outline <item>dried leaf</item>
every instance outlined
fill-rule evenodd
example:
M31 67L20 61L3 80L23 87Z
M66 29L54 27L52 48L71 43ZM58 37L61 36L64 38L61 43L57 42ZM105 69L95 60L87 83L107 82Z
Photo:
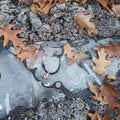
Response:
M116 45L113 44L112 41L109 41L108 46L103 46L105 45L101 44L99 46L92 48L95 50L100 51L102 47L103 49L104 47L104 52L108 54L107 58L109 59L110 58L114 56L118 58L120 58L120 42Z
M112 10L110 8L111 5L110 0L95 0L97 1L107 10L111 13L112 13Z
M106 81L109 82L110 82L117 79L117 77L113 75L108 75Z
M94 93L95 96L93 96L94 99L98 99L98 96L100 92L99 87L96 83L96 85L93 85L93 83L89 81L88 82L89 88L92 93ZM103 100L101 99L103 98L99 98L100 100L99 101Z
M92 120L109 120L109 117L108 112L105 112L104 117L100 117L97 111L93 114L92 113L88 113L88 115L91 119Z
M41 55L41 59L45 51L44 50L42 47L38 48L37 48L32 44L30 44L29 47L30 48L25 51L21 51L21 53L20 53L16 56L22 60L20 61L23 61L29 58L30 60L30 65L29 66L33 65L37 58Z
M66 0L67 3L69 1L74 2L72 1L79 3L80 4L84 4L88 1L86 0Z
M83 11L79 13L74 17L74 21L76 25L77 24L79 27L79 33L81 33L85 28L90 36L92 33L97 34L98 32L96 28L96 24L91 22L90 23L90 19L91 19L95 16L91 14L89 15L85 15L85 12Z
M100 120L100 117L97 111L93 114L92 113L88 113L88 115L91 119L92 120Z
M10 25L4 27L0 29L0 36L4 35L2 36L4 36L4 41L3 45L4 47L7 46L9 41L11 41L13 44L14 48L19 47L24 50L26 49L26 47L23 43L23 41L26 39L22 38L18 38L17 34L21 33L24 31L22 30L12 30L12 28L16 25L12 24L8 24Z
M95 95L98 95L94 97L94 99L100 101L100 105L101 103L103 105L108 104L110 110L113 111L117 108L119 108L120 106L120 105L117 101L116 98L118 97L119 98L120 97L120 93L119 93L114 90L115 88L115 86L110 85L106 84L102 84L102 85L99 89L99 93L97 94L95 94L94 90L95 91L94 89L96 89L96 85L93 85L92 83L92 87L90 83L89 85L90 89L91 93L92 91Z
M20 4L26 4L31 5L33 2L33 0L18 0Z
M67 56L67 58L70 64L71 63L79 62L86 59L88 56L82 52L83 51L79 49L79 53L74 52L74 49L70 46L71 45L67 43L67 44L64 45L64 54L68 55Z
M110 61L108 60L106 60L107 53L104 52L104 48L103 48L99 51L98 52L98 57L100 58L96 59L97 58L93 57L92 60L95 64L95 66L93 66L93 70L98 74L100 75L104 74L106 70L105 69L106 66L110 64Z
M114 13L115 13L117 17L120 17L120 4L112 4L112 9Z
M52 7L53 7L56 2L65 2L65 0L34 0L33 4L31 6L31 10L34 12L39 12L37 11L44 13L44 14L48 14L48 13Z

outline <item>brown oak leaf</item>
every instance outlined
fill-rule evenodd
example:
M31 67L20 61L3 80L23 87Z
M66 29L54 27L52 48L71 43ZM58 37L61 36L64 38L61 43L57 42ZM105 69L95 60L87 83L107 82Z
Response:
M103 48L104 48L104 52L108 54L107 58L109 59L110 58L114 56L118 58L120 58L120 42L118 43L116 44L118 45L114 45L111 40L110 42L109 40L108 46L103 46L105 45L101 44L99 46L92 48L95 50L99 51Z
M95 0L97 1L106 9L111 13L112 13L112 11L110 7L111 5L110 0Z
M18 34L23 32L23 30L12 30L12 28L16 25L12 24L10 24L0 29L0 36L4 35L2 36L4 36L4 41L3 45L4 47L7 46L9 41L11 41L13 44L14 48L19 47L24 50L26 49L26 47L23 43L23 41L26 39L22 38L18 38L17 34L18 36Z
M108 104L110 110L113 111L117 108L120 108L120 104L117 102L116 98L120 98L120 93L116 92L115 90L115 86L106 84L103 83L99 89L95 86L97 85L93 85L93 84L89 82L88 84L90 88L89 88L91 92L93 92L95 94L94 99L100 101L100 105L101 103L103 105ZM97 90L94 90L95 89Z
M65 44L63 48L64 48L64 54L68 55L67 56L68 62L71 63L75 63L76 61L76 63L86 59L87 58L89 57L87 55L83 53L81 49L80 48L78 53L74 51L74 50L71 46L71 45L67 43L68 44Z
M52 7L53 7L56 2L65 2L65 0L34 0L32 5L31 6L31 10L36 13L37 12L41 12L45 14L49 14L48 13Z
M104 117L100 117L100 115L99 115L97 110L94 114L90 113L88 113L88 115L91 119L92 120L109 120L109 117L108 112L105 112Z
M21 61L23 61L27 59L30 59L30 63L29 66L33 65L37 58L41 56L41 59L43 54L44 56L44 52L45 52L43 48L42 47L38 48L36 48L33 44L29 44L28 46L29 48L25 51L21 51L18 55L17 53L17 57L21 59Z
M107 53L104 52L104 48L103 48L99 51L98 52L98 57L100 58L96 59L97 58L93 57L92 60L95 64L95 66L93 66L93 70L98 74L100 75L104 74L106 70L105 69L106 66L110 64L110 60L106 60Z
M74 23L78 25L79 27L79 33L81 33L85 28L90 36L92 33L97 34L98 32L96 28L96 25L98 24L90 22L90 18L91 19L95 16L93 14L87 15L86 16L84 11L83 11L79 13L74 17Z

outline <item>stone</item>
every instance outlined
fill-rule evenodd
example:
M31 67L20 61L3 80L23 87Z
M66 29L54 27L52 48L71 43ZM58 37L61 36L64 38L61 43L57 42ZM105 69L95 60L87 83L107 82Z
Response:
M35 14L31 12L30 13L31 24L37 29L41 27L42 23L42 22L39 17Z
M60 65L59 58L55 57L45 57L45 59L43 61L45 68L48 73L52 73L56 72L59 68Z

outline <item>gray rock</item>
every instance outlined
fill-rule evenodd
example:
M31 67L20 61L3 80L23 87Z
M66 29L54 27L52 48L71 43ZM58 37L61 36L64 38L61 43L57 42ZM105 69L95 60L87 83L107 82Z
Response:
M44 61L43 61L45 68L46 69L48 73L53 73L57 71L60 65L59 58L55 57L45 57Z
M115 75L115 77L117 73L120 68L120 60L116 58L112 58L111 60L111 64L107 66L106 67L106 73L104 74L106 74L109 75L107 74Z
M39 17L35 14L31 12L30 13L31 24L37 29L41 27L42 23Z

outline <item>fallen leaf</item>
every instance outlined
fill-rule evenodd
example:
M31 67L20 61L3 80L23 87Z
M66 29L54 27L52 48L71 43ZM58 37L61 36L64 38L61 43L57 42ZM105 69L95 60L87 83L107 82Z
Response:
M91 120L100 120L100 117L97 110L94 114L90 113L88 113L88 117L89 116Z
M98 99L98 96L100 92L99 87L97 84L93 85L93 83L89 81L88 82L89 90L93 93L94 93L95 96L93 96L94 99ZM103 100L101 99L103 98L99 98L100 100L99 101Z
M23 41L26 39L22 38L18 38L17 34L18 36L18 34L23 32L23 30L12 30L12 28L16 25L12 24L10 24L0 29L0 36L4 35L2 36L4 36L4 41L3 45L4 47L7 46L9 41L11 41L13 44L14 48L19 47L24 50L26 49L26 47L23 43Z
M114 81L118 78L114 75L108 75L106 79L107 83L108 82Z
M37 58L41 56L42 59L43 56L45 51L44 50L42 47L38 48L37 48L32 44L28 45L28 47L30 48L25 51L21 51L21 53L17 54L17 57L21 59L21 61L23 61L27 59L30 59L30 63L29 66L33 65L34 63L37 59Z
M91 119L92 120L109 120L109 117L108 112L105 112L104 117L100 117L100 115L99 115L97 110L94 114L90 113L88 113L88 115Z
M104 74L106 70L105 69L106 66L110 64L110 60L106 60L107 53L104 52L104 48L103 48L99 51L98 52L98 58L97 60L94 56L92 59L92 60L95 64L95 66L93 66L93 70L98 74L100 75Z
M26 4L31 5L33 2L33 0L18 0L20 4Z
M66 0L66 2L70 1L68 2L72 1L70 2L76 2L80 4L84 4L88 1L86 0Z
M110 58L114 56L118 58L120 58L120 42L118 43L116 44L118 45L114 45L111 40L110 42L109 40L108 46L103 46L105 45L101 44L99 46L92 48L95 50L99 51L103 48L104 48L104 52L108 54L107 58L109 59Z
M113 3L112 5L112 9L114 13L115 13L117 17L120 17L120 4L117 4Z
M96 24L91 22L90 23L90 19L91 19L95 16L93 14L87 15L86 16L84 11L83 11L79 13L74 17L74 23L78 25L79 27L79 33L81 33L85 28L90 36L92 33L97 34L98 32L96 28Z
M90 88L91 89L89 90L95 94L94 99L100 101L100 105L101 104L103 105L108 104L110 110L113 111L117 108L119 108L120 106L120 105L117 101L117 100L115 99L120 97L120 93L119 93L114 90L115 88L116 87L111 85L105 84L104 83L100 86L102 87L99 87L99 91L98 88L96 88L96 85L90 84L88 84ZM98 91L100 92L97 93L95 92ZM95 88L96 90L96 91L94 90Z
M82 52L83 51L79 49L79 52L78 53L74 51L74 49L69 45L71 44L66 43L68 44L65 44L63 48L64 48L64 54L68 55L67 56L68 62L71 63L76 63L86 59L88 56Z
M65 0L34 0L32 5L31 6L31 10L34 12L41 12L45 14L49 14L48 13L52 7L53 7L56 2L65 2Z
M107 10L111 13L112 13L112 11L110 7L111 5L110 0L95 0L97 1Z

